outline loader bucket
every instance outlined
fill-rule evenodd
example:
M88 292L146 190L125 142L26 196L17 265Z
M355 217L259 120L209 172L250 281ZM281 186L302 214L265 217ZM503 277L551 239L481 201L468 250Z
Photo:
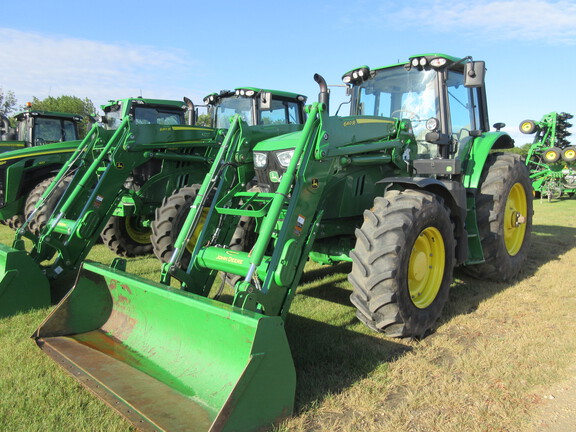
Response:
M252 431L266 429L292 413L295 390L295 370L281 318L261 315L159 284L95 263L85 263L73 288L33 335L38 346L93 392L142 430L191 431Z
M51 305L51 299L50 288L48 280L44 275L39 267L29 255L26 251L15 249L0 243L0 318L8 316L35 308L45 307Z

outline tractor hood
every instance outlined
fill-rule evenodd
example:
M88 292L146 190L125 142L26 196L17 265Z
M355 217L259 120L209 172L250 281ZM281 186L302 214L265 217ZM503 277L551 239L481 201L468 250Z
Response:
M27 157L41 156L41 155L67 152L71 152L75 150L81 142L80 140L76 141L70 141L59 143L46 144L41 146L24 148L5 152L0 155L0 166L11 163L11 161Z
M254 152L268 152L282 150L286 150L295 148L298 141L301 137L303 131L298 131L278 136L261 141L254 146Z

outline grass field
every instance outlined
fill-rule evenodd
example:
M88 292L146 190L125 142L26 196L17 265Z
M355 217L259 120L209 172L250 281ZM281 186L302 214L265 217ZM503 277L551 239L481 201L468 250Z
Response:
M280 426L277 431L530 431L531 414L542 401L543 388L565 378L576 359L576 291L574 283L576 256L576 199L550 202L535 201L534 234L528 263L515 283L508 284L479 281L457 272L450 299L435 332L420 342L388 339L370 331L356 320L355 311L349 302L350 286L347 281L348 263L333 267L308 266L286 324L298 377L295 415ZM36 347L29 337L48 312L44 309L0 320L0 431L131 431L128 423L85 390ZM158 266L153 259L139 259L129 263L128 270L156 280ZM113 257L101 244L91 252L91 259L109 264ZM0 242L10 243L12 234L6 227L0 227Z

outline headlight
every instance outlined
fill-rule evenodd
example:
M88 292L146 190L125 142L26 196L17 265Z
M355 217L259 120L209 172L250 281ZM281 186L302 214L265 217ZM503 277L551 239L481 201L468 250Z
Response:
M254 166L257 168L263 168L266 166L267 162L267 154L265 153L255 152L253 153L254 159Z
M294 153L294 152L293 148L292 150L284 151L277 154L277 157L279 164L285 168L289 165Z
M439 120L435 118L429 118L426 122L426 127L428 130L433 132L438 130L439 128Z

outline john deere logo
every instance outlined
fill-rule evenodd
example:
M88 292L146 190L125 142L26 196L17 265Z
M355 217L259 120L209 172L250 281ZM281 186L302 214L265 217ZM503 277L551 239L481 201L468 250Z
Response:
M319 180L317 178L313 178L311 181L311 186L313 189L317 189L319 186Z
M280 182L281 178L281 176L279 176L278 172L274 171L272 171L269 173L269 177L271 181L271 182L278 183Z
M116 162L115 166L116 166L117 169L124 169L125 165L124 167L124 163L120 162Z

